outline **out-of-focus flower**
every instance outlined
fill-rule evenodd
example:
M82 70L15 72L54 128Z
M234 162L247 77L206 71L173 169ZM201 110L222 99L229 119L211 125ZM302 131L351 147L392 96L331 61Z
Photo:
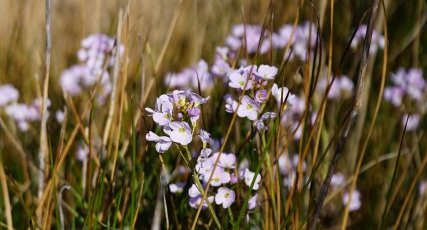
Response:
M255 125L258 131L266 130L267 128L266 124L265 126L265 121L272 119L274 119L276 117L276 113L272 112L265 112L265 113L261 115L260 119L258 119L255 121Z
M19 96L19 91L11 85L7 84L3 85L0 85L0 107L5 106L10 103L18 100Z
M279 88L277 84L273 84L272 89L272 94L278 103L278 104L286 102L284 101L286 100L291 106L295 96L296 95L294 95L288 91L290 90L286 87L281 87Z
M260 65L255 73L255 75L263 79L264 80L274 80L275 76L277 75L278 69L278 68L274 66L264 65Z
M188 88L189 86L195 89L198 89L200 83L200 88L203 90L207 89L213 86L213 80L211 75L209 71L209 66L204 60L200 60L197 64L191 67L183 69L183 70L177 73L170 73L166 75L165 82L166 86L173 88Z
M406 127L407 132L408 131L412 131L416 130L419 125L421 119L420 115L416 114L410 114L412 115L406 114L402 117L402 128L404 128L406 123L406 120L408 120Z
M62 124L65 118L65 113L61 110L57 110L55 114L55 118L58 123Z
M77 160L82 161L83 161L88 157L89 153L89 147L87 145L83 144L80 144L76 152L76 156Z
M234 100L232 96L229 94L228 94L224 96L225 106L226 112L231 113L237 112L236 111L238 106L238 102Z
M333 99L346 98L351 95L352 95L354 87L354 85L353 81L343 74L342 76L336 77L335 78L330 88L329 92L327 96L328 99ZM332 78L330 82L326 77L320 80L318 84L318 90L322 92L326 90L329 84L331 84Z
M250 171L250 170L246 168L243 173L244 181L245 179L245 184L249 187L251 186L253 179L254 181L255 173ZM259 184L261 180L261 176L259 173L255 179L254 184L252 188L254 190L258 190L259 188Z
M245 47L247 52L250 54L257 52L259 44L262 37L263 39L260 48L259 52L262 54L267 52L270 48L270 43L267 38L267 32L265 29L264 34L262 27L258 25L239 24L234 26L233 26L231 35L226 38L226 43L232 50L236 51L241 48Z
M255 195L251 197L248 201L248 210L250 210L254 209L257 205L257 200L258 194L255 194Z
M377 54L375 53L379 50L377 49L383 49L385 44L385 40L383 36L378 33L377 31L373 30L372 35L371 43L369 51L370 55ZM365 39L367 30L367 25L360 25L357 30L355 35L351 43L351 47L354 49L355 48Z
M350 195L347 191L344 195L343 198L343 202L346 206L349 202L349 210L351 211L355 211L361 208L360 192L358 190L354 190L352 194L351 200L349 199L350 197Z
M419 194L420 196L424 196L426 191L427 191L427 181L421 181L418 188L419 190Z
M384 90L384 99L387 101L391 102L395 107L399 107L402 103L402 100L404 95L404 91L399 87L386 87Z
M169 189L171 193L181 193L183 190L186 184L187 183L180 182L182 183L175 183L169 184Z
M331 185L334 187L340 187L344 185L345 179L344 175L341 173L336 173L332 175L331 181Z
M80 61L85 63L89 68L94 69L102 69L106 58L110 54L110 58L107 64L111 67L114 63L114 57L112 54L116 40L104 34L94 34L89 36L82 40L81 44L82 48L78 51L77 55ZM118 44L117 49L120 55L124 53L124 47L122 44Z
M222 187L218 188L218 191L215 196L215 200L216 204L221 205L221 203L224 209L230 207L233 202L234 204L235 198L235 192L232 190L226 187Z

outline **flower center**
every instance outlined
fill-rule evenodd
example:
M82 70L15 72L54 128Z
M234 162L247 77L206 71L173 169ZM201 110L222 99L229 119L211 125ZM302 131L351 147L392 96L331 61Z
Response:
M227 198L231 197L230 196L230 194L229 193L225 193L224 197Z
M252 109L253 107L251 104L247 104L247 109Z
M182 128L178 128L180 129L178 130L180 133L184 133L185 132L185 128L184 127L180 127Z

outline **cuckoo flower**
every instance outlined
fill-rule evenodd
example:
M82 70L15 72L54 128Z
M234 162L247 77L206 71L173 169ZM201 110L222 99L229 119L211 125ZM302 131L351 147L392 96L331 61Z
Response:
M237 111L237 115L240 117L246 117L250 120L254 121L257 119L258 115L259 105L253 100L248 96L244 95L241 101L241 105L238 107Z
M264 65L260 65L255 73L255 75L263 79L264 80L274 80L276 75L277 75L278 69L278 68L274 66Z
M235 192L232 190L226 187L220 187L218 190L217 194L215 196L215 200L216 204L221 205L221 203L224 209L230 207L233 202L234 204L235 198Z
M15 89L12 85L7 84L5 85L0 85L0 107L5 106L11 102L16 101L18 100L19 96L19 91Z
M255 208L257 204L257 200L258 194L255 194L255 195L251 197L248 201L248 210L251 210Z
M346 206L349 202L349 210L351 211L355 211L361 208L360 192L358 190L354 190L352 194L351 201L350 199L350 195L347 191L344 195L343 198L343 202Z
M252 88L253 86L253 81L251 78L251 76L248 69L244 69L240 68L242 69L232 71L229 75L229 81L230 79L229 85L230 87L243 90L244 89L246 89L247 90ZM245 86L246 84L246 88Z
M250 187L255 176L255 173L250 171L250 170L246 168L243 172L243 175L245 183L248 187ZM259 188L259 184L261 180L261 176L259 173L255 179L255 180L254 184L252 188L254 190L258 190Z
M190 127L188 123L184 122L172 122L167 126L171 129L170 130L166 129L165 133L169 134L170 138L173 142L178 143L182 145L188 145L192 140L192 132Z
M212 168L212 171L207 172L203 174L203 180L206 184L208 181L210 176L212 175L211 185L215 187L217 187L223 184L229 183L231 181L231 177L229 173L225 171L222 167L216 167L215 171L212 173L213 170L213 166Z
M172 144L172 140L169 137L165 136L159 136L156 134L150 131L146 136L146 140L149 141L156 142L156 147L155 145L156 150L160 153L163 153L169 149Z

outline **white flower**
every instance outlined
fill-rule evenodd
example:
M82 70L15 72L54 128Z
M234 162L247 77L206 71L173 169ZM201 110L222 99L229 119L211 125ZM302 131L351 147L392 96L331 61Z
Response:
M172 122L168 125L171 129L170 134L169 133L170 138L173 142L178 143L182 145L188 145L192 140L192 132L190 127L188 123L184 122Z
M224 171L224 169L220 167L217 167L214 172L210 171L204 174L203 177L203 181L207 183L211 174L213 174L212 176L211 185L215 187L219 186L223 184L229 183L231 181L231 177L229 173Z
M235 70L230 73L229 78L230 79L229 86L233 88L240 89L251 89L253 87L253 83L252 80L248 79L248 73L244 71L239 70ZM246 88L245 88L245 84L246 84Z
M169 149L172 143L171 139L169 137L165 136L159 136L156 134L150 131L146 136L146 140L156 142L156 147L155 145L156 150L160 153L163 153Z
M245 169L244 173L243 174L245 180L245 184L249 187L251 186L253 179L254 181L255 173L250 171L249 169ZM252 189L254 190L258 190L259 188L259 184L261 180L261 176L259 173L255 179L255 182Z
M277 74L278 70L277 67L273 66L265 65L260 65L256 73L256 75L260 77L265 80L273 80Z
M224 187L220 187L215 197L215 201L219 206L221 203L224 209L230 207L231 205L235 200L235 192L232 190L228 188Z
M188 194L190 198L194 198L200 196L201 194L201 193L198 188L194 183L190 188L188 192Z
M257 119L258 115L258 111L259 107L258 104L249 97L245 95L244 95L242 99L241 104L237 110L237 115L240 117L246 117L250 120L254 121Z
M351 211L355 211L359 209L360 209L361 205L360 196L360 192L358 190L354 190L356 191L353 191L351 199L349 206L349 210ZM346 192L343 197L343 202L346 206L347 205L349 201L350 195L348 192Z
M283 87L279 88L277 84L273 84L272 89L272 94L278 103L284 103L286 99L286 97L288 97L287 99L287 103L291 105L295 96L291 93L290 94L289 91L290 90L286 87ZM289 96L286 95L288 95L288 92L289 94Z

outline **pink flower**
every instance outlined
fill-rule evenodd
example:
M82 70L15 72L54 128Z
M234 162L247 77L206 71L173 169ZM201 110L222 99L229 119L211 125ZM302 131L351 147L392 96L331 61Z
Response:
M188 192L188 194L190 198L194 198L200 196L201 194L200 189L199 191L198 187L194 184L193 183Z
M404 91L401 88L392 86L393 87L386 87L384 91L384 99L389 102L396 107L398 107L402 104L402 100L404 95Z
M202 203L202 196L196 196L198 197L191 198L189 199L189 203L191 207L196 209L197 208L202 204L202 208L203 210L207 208L208 206L208 205L204 199ZM214 199L214 197L212 196L208 196L207 199L209 203L213 203Z
M255 208L257 204L257 200L258 194L255 194L255 195L251 197L248 201L248 210L251 210Z
M235 192L232 190L228 188L224 187L220 187L218 190L217 194L215 196L215 201L219 206L221 203L224 209L230 207L233 202L234 204L235 198Z
M225 106L226 112L230 113L234 113L237 109L238 105L238 102L234 100L232 96L230 94L226 94L224 98L225 102Z
M255 100L257 103L261 103L265 102L265 101L267 98L268 94L266 90L258 90L255 94Z
M0 85L0 107L4 106L11 102L16 101L18 100L19 96L19 91L15 89L12 85L7 84L5 85Z

